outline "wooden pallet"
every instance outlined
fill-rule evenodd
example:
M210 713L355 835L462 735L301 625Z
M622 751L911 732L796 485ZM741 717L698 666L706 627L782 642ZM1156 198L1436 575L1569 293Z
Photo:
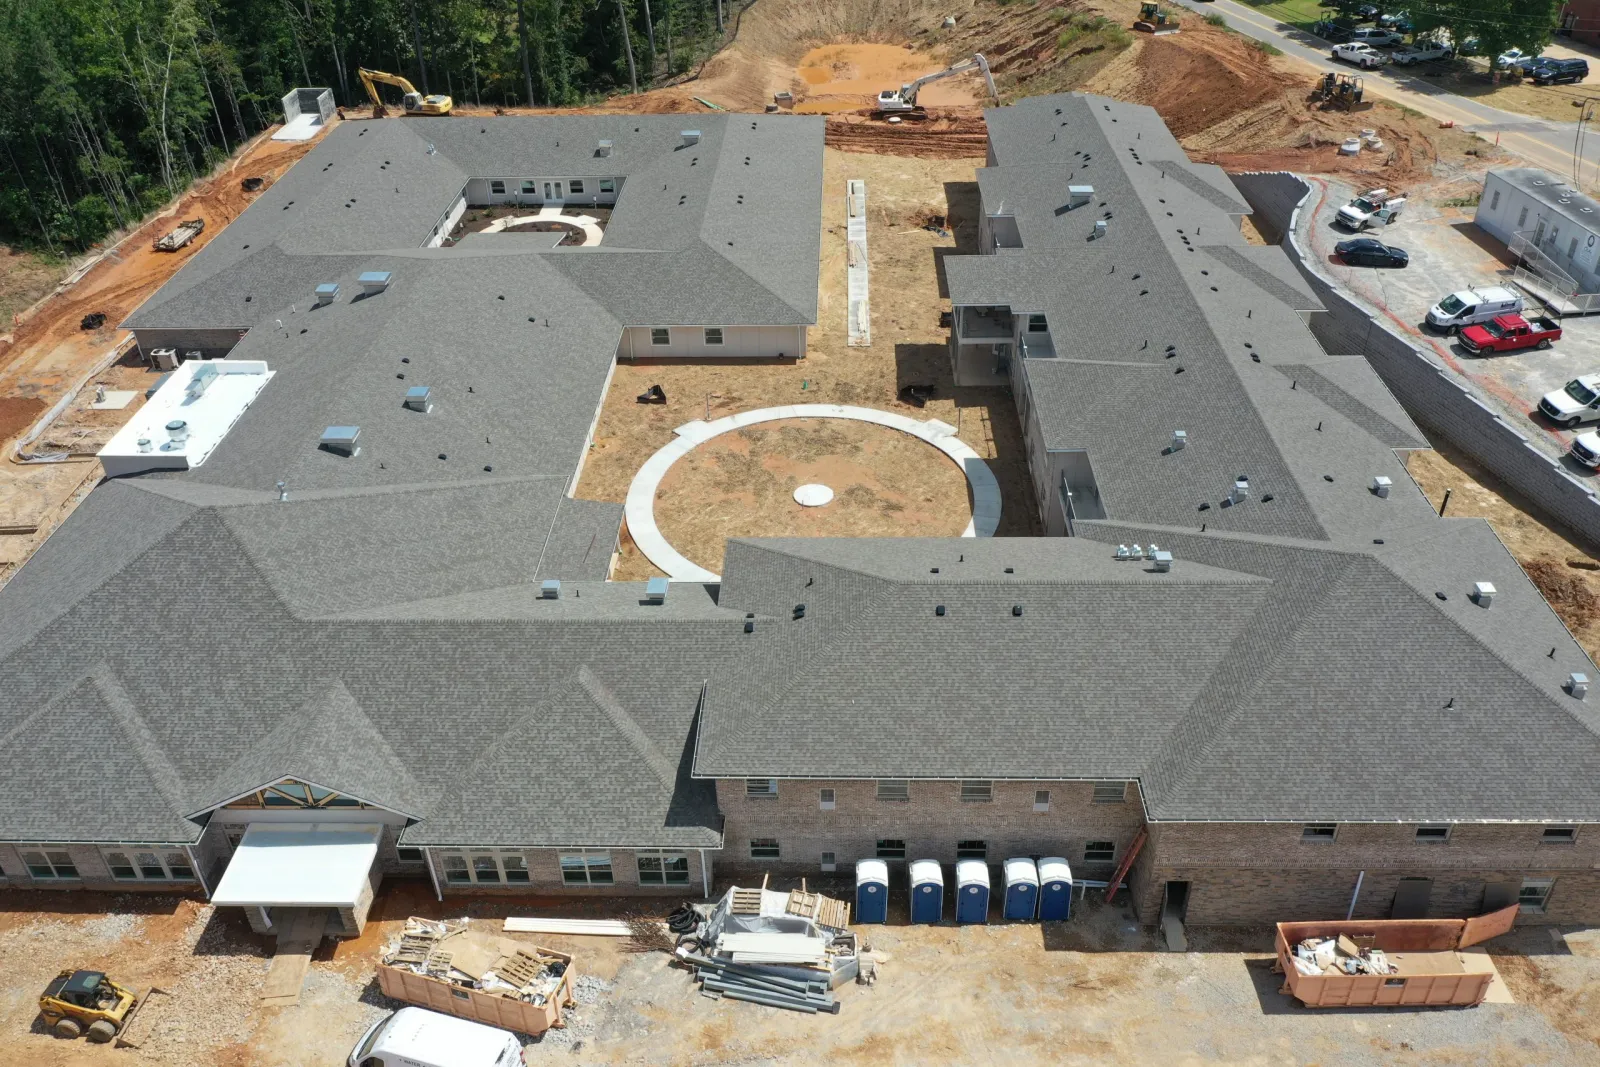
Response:
M801 890L795 890L790 893L786 908L786 913L813 919L817 917L819 911L821 898L819 894L806 892Z
M533 954L520 950L500 959L495 966L495 973L506 981L520 988L533 983L544 971L545 962Z
M757 915L761 914L762 896L762 890L750 888L735 888L730 910L732 914L747 915Z
M848 929L850 908L848 902L822 896L820 908L815 919L821 925L839 929Z

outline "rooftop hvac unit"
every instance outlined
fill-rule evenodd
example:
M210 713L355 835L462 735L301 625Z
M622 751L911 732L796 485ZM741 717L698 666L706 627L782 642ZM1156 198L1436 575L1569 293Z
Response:
M1235 481L1228 495L1228 502L1234 506L1249 498L1250 492L1249 482L1246 478L1241 477Z
M681 130L682 145L686 147L698 144L701 139L701 130Z
M612 153L613 145L613 141L608 139L603 139L598 141L596 152L596 156L601 157L609 157Z
M1094 224L1094 235L1096 239L1105 237L1108 231L1108 223L1104 220L1097 220Z
M158 348L152 350L150 354L151 361L155 364L158 370L169 372L175 370L178 364L177 351L173 348Z
M648 580L646 590L646 599L649 604L664 604L669 590L669 580L664 577L653 577Z
M325 429L320 441L321 447L329 451L352 457L358 456L360 449L358 442L360 431L359 426L330 426Z
M1155 551L1152 557L1154 565L1153 569L1157 572L1165 573L1170 571L1173 563L1173 556L1170 551L1162 550Z
M1090 185L1069 185L1068 189L1069 197L1068 208L1075 208L1086 204L1094 198L1094 187Z
M1577 699L1582 700L1586 698L1589 685L1589 679L1585 673L1575 672L1569 675L1566 686L1569 693Z
M1385 476L1375 476L1372 481L1371 489L1374 494L1381 498L1387 498L1390 494L1392 487L1392 479Z
M430 386L415 386L408 389L405 395L404 406L411 410L426 413L432 411Z
M1473 598L1481 607L1487 608L1491 606L1493 598L1497 591L1495 586L1491 583L1485 582L1474 583Z
M560 599L561 593L561 582L556 579L547 579L542 582L541 587L541 598L546 599Z
M333 303L338 297L340 290L339 284L333 283L325 283L317 286L314 291L316 307L320 307Z
M383 271L371 271L362 273L357 279L366 296L372 296L383 292L388 288L391 278L391 272Z

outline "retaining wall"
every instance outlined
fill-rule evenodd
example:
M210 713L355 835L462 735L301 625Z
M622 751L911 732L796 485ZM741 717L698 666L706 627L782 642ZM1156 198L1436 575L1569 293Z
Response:
M1309 266L1310 260L1295 234L1300 211L1307 208L1311 185L1290 172L1253 172L1229 175L1252 208L1259 228L1271 236L1282 236L1282 246L1328 310L1311 315L1311 331L1330 355L1362 354L1414 419L1507 483L1590 548L1600 551L1600 487L1570 472L1562 461L1551 458L1446 371L1435 357L1419 349Z

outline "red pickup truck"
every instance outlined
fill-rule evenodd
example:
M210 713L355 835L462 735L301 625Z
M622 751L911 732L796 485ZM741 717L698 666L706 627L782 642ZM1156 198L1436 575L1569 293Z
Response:
M1562 334L1562 327L1550 318L1536 318L1531 322L1516 314L1500 315L1488 323L1464 327L1459 332L1459 339L1463 347L1472 353L1493 352L1506 352L1529 348L1548 349Z

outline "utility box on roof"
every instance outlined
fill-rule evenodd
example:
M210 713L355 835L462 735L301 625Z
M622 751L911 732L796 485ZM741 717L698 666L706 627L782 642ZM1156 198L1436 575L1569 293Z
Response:
M929 859L913 861L910 866L910 921L914 924L929 924L941 921L944 884L942 868L938 861Z
M1040 921L1061 921L1069 918L1072 889L1072 877L1068 861L1061 857L1046 857L1038 861L1037 868L1040 882L1038 916Z
M990 879L988 866L984 861L976 859L962 859L957 862L956 883L957 887L956 922L966 924L973 923L982 924L987 922L990 891Z
M1034 861L1028 857L1015 857L1006 860L1004 864L1005 887L1004 918L1012 920L1031 921L1036 917L1039 894L1039 874Z
M882 859L863 859L856 863L856 923L885 923L887 919L888 887L888 866Z

